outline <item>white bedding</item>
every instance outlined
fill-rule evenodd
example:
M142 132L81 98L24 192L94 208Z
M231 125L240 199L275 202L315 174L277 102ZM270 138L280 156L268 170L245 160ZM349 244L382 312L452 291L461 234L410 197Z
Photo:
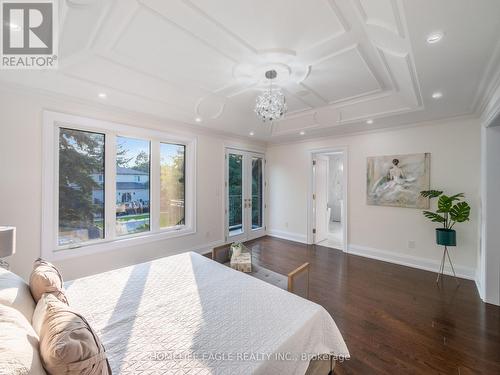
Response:
M328 312L322 307L264 282L214 262L198 254L190 252L67 282L68 301L86 317L102 338L114 374L305 374L309 360L288 360L302 353L331 353L348 357L348 350L338 329Z

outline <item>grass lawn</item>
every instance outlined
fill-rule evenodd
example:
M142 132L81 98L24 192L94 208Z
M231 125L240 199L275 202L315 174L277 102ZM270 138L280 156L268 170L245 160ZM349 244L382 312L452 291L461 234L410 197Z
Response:
M136 220L149 219L149 213L145 213L147 214L141 214L131 215L121 216L117 217L117 221L120 222L127 222L132 220Z

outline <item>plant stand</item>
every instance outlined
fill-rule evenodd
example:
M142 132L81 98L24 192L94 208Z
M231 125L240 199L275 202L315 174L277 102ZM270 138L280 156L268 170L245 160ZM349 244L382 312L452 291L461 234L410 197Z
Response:
M444 248L442 260L440 267L440 269L435 283L439 283L440 279L442 279L444 274L444 270L446 258L447 256L457 285L459 285L460 284L456 275L451 258L448 251L447 246L444 246Z

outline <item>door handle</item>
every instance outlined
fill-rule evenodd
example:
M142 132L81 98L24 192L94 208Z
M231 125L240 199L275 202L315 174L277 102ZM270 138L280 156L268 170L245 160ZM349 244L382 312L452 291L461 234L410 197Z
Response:
M251 199L244 199L244 208L251 208L252 206Z

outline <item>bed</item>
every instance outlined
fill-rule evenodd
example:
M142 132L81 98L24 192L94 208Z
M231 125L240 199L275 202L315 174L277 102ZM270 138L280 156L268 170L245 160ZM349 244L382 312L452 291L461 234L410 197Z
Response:
M330 314L321 306L257 279L226 267L196 253L189 252L71 281L65 283L69 302L86 317L102 339L114 374L248 374L297 374L314 373L308 365L314 354L332 353L341 358L348 358L349 352L340 333Z

